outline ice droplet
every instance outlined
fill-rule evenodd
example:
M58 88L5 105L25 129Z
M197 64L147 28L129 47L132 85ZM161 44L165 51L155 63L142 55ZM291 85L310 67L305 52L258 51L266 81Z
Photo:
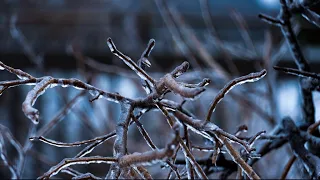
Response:
M89 93L94 97L98 96L99 94L100 93L96 90L89 90Z
M57 84L51 84L49 85L50 87L48 88L53 88L59 85Z
M17 75L18 78L22 80L28 80L30 78L23 76Z
M84 89L76 86L72 86L76 89L78 90L82 90Z

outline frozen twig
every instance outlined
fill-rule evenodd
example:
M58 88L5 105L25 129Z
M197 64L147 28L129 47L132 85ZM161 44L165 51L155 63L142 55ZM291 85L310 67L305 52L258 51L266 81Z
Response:
M75 147L90 143L92 143L98 141L104 141L109 139L115 136L115 133L113 132L102 136L96 137L97 138L81 141L70 143L59 142L54 140L49 139L42 136L36 137L32 137L28 138L32 141L36 141L37 140L53 146L60 147Z
M155 84L155 80L151 77L142 69L130 58L119 51L116 47L111 38L108 38L107 42L108 44L108 46L111 52L121 59L127 65L134 71L135 71L140 78L144 80L147 80L150 84L154 86ZM151 51L150 49L149 51Z
M142 53L141 57L138 61L138 66L143 70L147 69L145 68L147 67L151 67L151 64L149 60L148 59L153 48L154 48L155 44L155 40L153 39L151 39L148 44L147 47L143 53ZM143 80L142 81L142 85L148 95L149 94L152 92L151 85L147 82L149 81Z
M35 78L31 75L19 69L15 69L11 67L6 65L0 61L0 70L5 70L11 73L16 75L19 79L25 80L29 79L33 79Z
M199 178L204 179L208 179L208 178L201 167L197 162L195 158L192 154L188 147L188 145L187 147L179 135L177 138L179 142L181 148L183 152L186 159L185 158L186 162L188 159L194 168ZM167 121L171 128L173 128L175 124L175 123L174 119L170 116L169 112L159 103L157 103L157 106L161 111L167 119Z
M177 142L176 138L174 138L167 146L166 148L155 151L151 151L142 153L137 153L126 155L116 158L105 157L99 156L85 157L67 158L65 159L55 166L54 166L47 172L42 176L38 178L42 179L46 179L51 177L57 174L63 169L68 167L72 165L80 164L84 164L101 163L112 164L116 163L121 167L127 167L131 165L140 165L138 164L149 165L154 161L157 160L162 160L160 159L171 157L173 154L173 150L175 149Z
M160 160L163 161L163 160L172 156L174 152L174 148L175 149L178 142L177 140L177 136L163 149L156 150L152 151L148 151L143 153L135 153L127 155L120 157L118 162L120 167L125 167L133 164L136 165L151 165L156 161Z
M118 162L117 161L117 159L115 158L106 157L96 156L93 156L91 157L70 158L67 158L65 159L55 166L54 166L47 172L42 176L37 179L47 179L57 174L63 169L73 165L79 164L83 164L102 163L110 164Z
M236 86L239 85L249 82L254 82L259 80L265 76L267 72L265 69L261 71L256 73L251 73L247 75L240 77L236 78L225 85L223 89L220 90L216 96L211 104L207 114L206 119L208 121L210 121L212 113L213 113L217 105L230 90Z
M252 168L252 167L247 164L241 157L240 155L232 146L228 141L227 138L221 135L217 135L217 138L221 140L225 146L227 150L231 156L234 162L238 164L238 165L246 174L250 179L260 179L260 178L255 172Z
M183 97L192 99L195 98L201 93L206 90L202 87L198 87L190 88L177 83L175 79L169 74L166 74L163 79L159 80L162 81L163 81L163 83L167 88L173 92L178 94L182 96Z
M239 139L235 136L228 133L224 131L216 125L215 124L208 121L195 119L184 114L179 111L174 111L173 113L179 120L185 124L192 130L206 138L212 141L214 141L214 139L210 132L209 134L208 131L211 131L218 134L222 135L235 142L241 145L245 148L247 152L250 152L254 149L250 148L250 147L247 142L244 141Z

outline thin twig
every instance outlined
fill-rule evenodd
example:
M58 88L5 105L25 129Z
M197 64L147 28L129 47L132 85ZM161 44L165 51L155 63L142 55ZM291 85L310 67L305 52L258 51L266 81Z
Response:
M247 75L237 78L236 78L225 85L223 89L220 90L216 96L211 104L207 114L206 119L208 121L210 121L212 113L213 113L217 105L230 90L236 86L239 85L249 82L254 82L259 80L265 76L267 72L265 69L261 71L256 73L251 73Z

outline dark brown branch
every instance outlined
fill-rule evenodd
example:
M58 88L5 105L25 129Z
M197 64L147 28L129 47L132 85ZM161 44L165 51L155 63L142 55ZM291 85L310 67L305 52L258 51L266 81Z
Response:
M280 179L283 180L285 180L288 173L293 164L296 159L296 156L291 156L291 157L287 163L282 174L281 175Z

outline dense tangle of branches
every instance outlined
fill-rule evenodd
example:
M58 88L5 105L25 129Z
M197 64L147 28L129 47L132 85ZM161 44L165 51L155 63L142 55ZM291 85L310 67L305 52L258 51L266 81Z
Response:
M132 99L117 93L108 92L78 79L57 78L49 76L35 77L22 70L6 65L0 61L0 69L16 75L19 79L0 82L0 94L14 87L24 85L34 86L26 96L25 100L22 104L22 111L35 125L39 124L40 111L33 107L39 97L49 88L54 88L58 86L76 88L82 91L78 96L88 92L92 95L91 103L103 99L120 105L120 111L115 130L105 135L86 140L70 143L60 142L46 137L46 135L55 125L75 102L77 97L66 106L64 111L50 122L37 131L35 136L30 137L30 142L22 147L6 127L0 125L0 148L1 158L12 174L12 178L20 178L24 163L24 154L31 149L33 141L40 141L52 146L69 148L77 146L85 147L76 156L64 159L59 163L53 166L39 178L46 179L57 175L62 172L79 179L83 178L102 179L90 173L81 173L73 169L73 165L84 164L103 163L111 165L105 177L109 179L126 178L136 178L151 179L152 176L145 167L159 163L165 168L170 168L168 178L208 179L209 174L221 172L221 178L227 178L232 172L237 172L237 178L261 179L252 166L264 156L270 152L288 143L294 155L288 163L281 177L285 178L295 160L299 159L306 171L309 178L320 179L320 161L318 151L320 147L319 133L317 128L320 124L314 117L315 110L311 92L319 89L320 74L310 72L309 65L302 52L293 29L291 21L293 14L301 14L309 21L320 27L319 16L308 8L316 2L306 0L302 1L280 0L281 6L280 12L277 18L270 17L266 15L258 15L261 19L273 25L279 26L289 46L298 69L286 68L276 66L267 72L278 70L299 76L303 102L303 119L296 124L290 117L268 121L275 127L273 132L267 135L265 131L258 131L251 137L241 136L241 132L245 131L249 128L242 124L235 133L227 132L214 123L211 117L219 103L235 86L250 82L255 82L265 77L267 73L265 69L232 79L213 97L206 114L201 117L197 117L190 113L183 105L187 101L196 101L199 96L203 95L211 82L210 78L206 78L195 84L178 81L189 69L189 63L185 61L170 72L165 74L157 80L146 71L153 64L149 59L152 50L155 46L155 40L151 39L137 63L117 49L111 38L107 38L107 44L111 52L125 63L140 79L146 95L142 98ZM166 119L168 124L171 128L172 137L164 147L157 147L139 120L148 111L160 111ZM136 125L151 151L129 153L126 146L130 140L128 136L128 128ZM114 137L113 150L113 156L109 157L101 156L89 156L94 149ZM4 139L8 140L18 150L19 158L16 164L12 164L6 156ZM212 143L207 145L199 146L193 145L189 139L191 135L200 136ZM156 0L159 9L170 29L170 19L166 14L166 7L164 1ZM207 25L212 26L206 0L201 0L201 5ZM200 159L192 152L196 150L210 153L210 159ZM181 104L169 99L165 98L169 92L184 99ZM257 140L268 140L261 148L254 148ZM206 61L211 68L221 72L219 65ZM224 48L219 39L215 39L222 51L228 55L228 50ZM179 41L177 32L171 27L172 35ZM178 160L177 155L179 151L183 152L184 158ZM224 150L230 155L231 160L225 158ZM188 60L194 62L187 52ZM227 73L223 73L225 78L230 78ZM178 169L181 165L186 167L182 170ZM81 54L77 54L77 58L83 58ZM215 37L213 29L210 34ZM176 13L172 8L171 13Z

